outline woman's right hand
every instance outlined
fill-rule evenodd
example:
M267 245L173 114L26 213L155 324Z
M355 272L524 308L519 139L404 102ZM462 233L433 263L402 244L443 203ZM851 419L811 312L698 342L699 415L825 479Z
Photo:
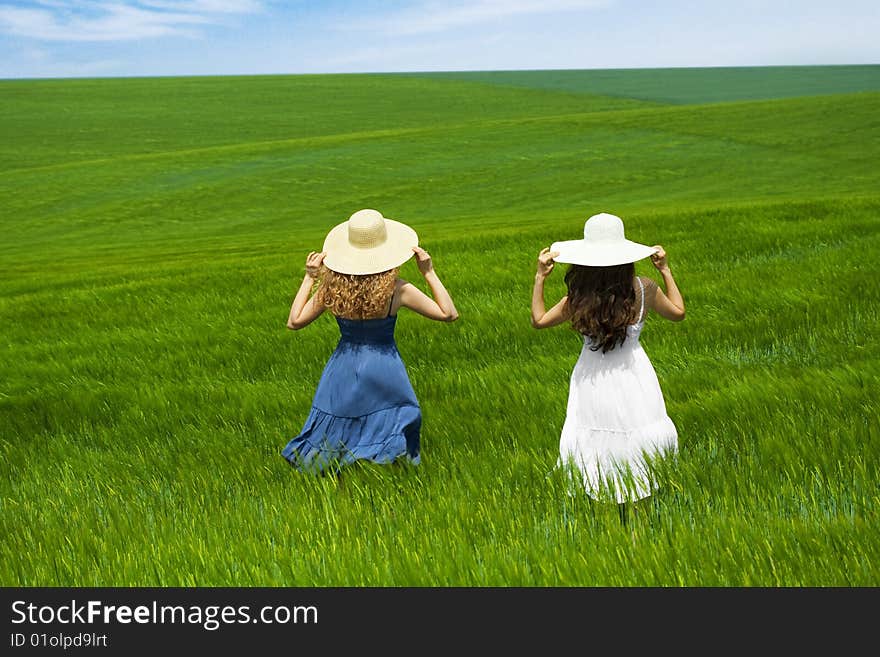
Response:
M320 269L326 254L325 252L310 252L306 260L305 270L307 275L313 279L317 279L319 275Z
M560 252L551 252L548 246L546 247L539 252L537 267L537 275L543 278L545 278L550 275L555 265L554 258L558 256Z
M662 271L668 268L667 254L661 245L655 245L654 247L658 251L651 256L651 261L657 270Z

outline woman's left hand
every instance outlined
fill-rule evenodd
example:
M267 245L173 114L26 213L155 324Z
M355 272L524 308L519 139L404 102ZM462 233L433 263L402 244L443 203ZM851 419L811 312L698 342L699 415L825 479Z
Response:
M325 252L318 253L316 252L310 252L306 260L305 270L308 276L314 279L318 278L321 266L326 255Z

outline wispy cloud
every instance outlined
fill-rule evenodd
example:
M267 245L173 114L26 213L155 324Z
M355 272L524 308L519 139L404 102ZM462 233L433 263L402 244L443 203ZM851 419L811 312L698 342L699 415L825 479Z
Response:
M457 0L453 2L430 1L374 19L348 23L343 26L349 29L366 30L402 36L446 31L455 28L461 28L488 23L518 16L544 14L604 8L614 4L614 0L478 0L467 2Z
M24 45L11 57L0 60L0 79L21 77L22 71L28 71L28 77L46 78L73 77L93 77L125 73L130 62L120 58L110 58L84 57L78 54L71 56L60 56L52 51L51 46L47 48L44 44L37 45L35 41L33 45Z
M252 13L262 10L262 2L255 0L182 0L178 1L172 0L142 0L139 4L148 7L186 12L227 13Z
M463 43L449 43L442 40L428 40L422 43L405 42L393 45L372 45L322 57L314 69L321 72L348 71L358 72L451 70L461 66L461 59L470 60L471 68L484 66L484 61L474 56ZM485 49L504 41L505 34L487 33L480 36L481 47Z
M76 2L60 0L37 0L12 6L0 6L0 32L46 41L126 41L167 36L195 37L199 34L198 27L220 22L218 15L250 13L261 10L261 3L253 0L193 0L176 2L171 0L145 0L138 2L111 1L105 2Z

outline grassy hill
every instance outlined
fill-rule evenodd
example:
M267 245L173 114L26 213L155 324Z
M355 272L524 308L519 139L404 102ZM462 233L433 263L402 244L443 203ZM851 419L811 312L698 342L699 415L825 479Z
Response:
M873 65L831 66L717 67L695 68L571 70L523 71L457 72L431 74L432 79L438 77L506 86L544 89L579 94L593 94L671 104L709 103L876 91L880 83L880 67Z
M876 260L880 254L880 66L789 68L13 81L0 82L0 321L0 452L9 474L0 485L0 583L7 585L874 585L878 584L878 369ZM585 218L603 210L623 216L629 239L665 246L688 306L688 320L676 325L651 316L641 339L656 369L682 446L664 488L624 527L613 509L568 492L555 464L570 372L581 345L572 330L531 330L528 306L536 253L552 241L579 237ZM299 334L283 328L307 252L319 248L328 229L366 206L414 226L460 308L461 320L442 326L402 312L396 337L424 412L420 468L355 467L339 480L299 476L278 453L303 422L318 378L339 334L328 316ZM548 283L548 297L564 294L561 271ZM424 287L411 261L402 275Z

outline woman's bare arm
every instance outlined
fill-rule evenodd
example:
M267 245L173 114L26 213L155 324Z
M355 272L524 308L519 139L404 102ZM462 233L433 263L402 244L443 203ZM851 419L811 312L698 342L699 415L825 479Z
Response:
M322 262L326 253L310 252L306 262L306 273L292 304L286 326L293 331L303 328L315 320L324 310L323 305L317 303L313 294L310 298L311 291L318 274Z
M537 329L548 328L562 323L569 319L569 312L566 295L547 312L544 297L544 283L556 264L552 259L559 254L555 252L550 252L549 248L545 248L539 253L537 269L534 282L531 306L531 325Z
M410 283L403 281L400 288L399 305L410 309L428 318L439 321L452 322L459 318L458 312L451 297L433 267L431 256L423 249L419 247L413 247L417 260L418 267L429 287L433 298L427 295Z
M653 296L652 307L657 313L666 319L673 321L682 321L685 317L685 303L671 272L666 253L662 246L656 245L657 251L651 258L653 264L662 276L666 292L658 286Z

